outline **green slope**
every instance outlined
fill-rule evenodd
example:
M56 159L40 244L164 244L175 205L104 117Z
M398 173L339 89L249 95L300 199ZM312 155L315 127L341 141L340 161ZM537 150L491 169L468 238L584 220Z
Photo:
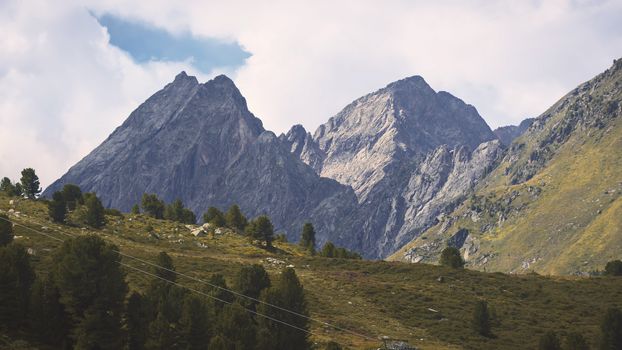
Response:
M584 273L603 268L607 261L622 258L622 125L620 116L622 104L622 60L618 60L610 69L574 90L541 115L527 132L513 142L502 161L476 189L474 194L452 213L394 254L389 260L404 260L409 251L425 262L434 262L450 237L460 229L469 229L469 238L462 248L471 267L490 271L523 272L530 270L551 274L565 274Z
M385 335L407 340L419 349L536 349L539 336L548 330L558 331L562 336L573 331L582 332L594 346L598 339L600 319L609 306L622 307L622 278L604 277L545 277L533 274L516 276L467 270L457 270L425 264L407 264L396 262L340 260L309 256L295 245L277 242L277 252L271 253L250 244L245 238L230 232L212 237L195 238L183 225L167 221L155 220L141 215L109 216L105 229L94 231L77 227L59 226L48 221L45 203L38 201L19 200L11 206L8 198L0 194L0 210L6 212L12 209L20 213L11 217L15 222L62 239L68 238L59 229L71 235L97 234L116 244L123 253L154 261L158 251L167 251L173 258L178 272L205 279L214 273L222 273L230 282L242 264L262 263L273 276L280 270L265 259L272 257L293 265L305 287L312 317L373 337ZM16 225L16 241L34 250L33 264L38 274L45 274L50 266L52 252L59 242ZM329 340L335 340L351 349L377 349L381 343L360 338L313 322L311 329L315 334L311 339L321 345ZM495 338L486 338L476 335L469 327L476 301L486 299L496 315L492 328ZM127 278L132 289L143 290L152 278L128 269ZM201 284L179 276L178 282L201 290ZM124 257L123 262L148 271L149 266ZM147 234L147 226L152 226L160 240ZM20 335L8 334L9 338L17 339ZM0 341L8 336L0 331ZM601 216L610 215L604 210Z

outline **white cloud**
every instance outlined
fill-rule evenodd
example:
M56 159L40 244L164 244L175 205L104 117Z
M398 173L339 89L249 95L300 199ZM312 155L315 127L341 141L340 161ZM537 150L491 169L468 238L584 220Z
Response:
M126 54L108 44L106 33L89 14L88 10L111 13L153 24L175 32L189 30L195 34L236 40L253 54L244 67L232 74L254 113L263 120L266 127L277 132L286 131L293 123L301 123L312 131L353 99L409 75L422 75L436 90L446 90L474 105L492 126L518 122L525 117L538 115L574 86L607 68L622 52L622 4L618 1L583 2L571 1L449 1L435 2L413 1L322 1L222 2L197 0L190 2L105 0L89 3L9 0L0 5L0 115L0 175L9 174L14 177L25 166L35 166L45 183L52 181L99 143L143 100L173 78L177 72L188 67L182 63L154 63L142 66L134 64Z

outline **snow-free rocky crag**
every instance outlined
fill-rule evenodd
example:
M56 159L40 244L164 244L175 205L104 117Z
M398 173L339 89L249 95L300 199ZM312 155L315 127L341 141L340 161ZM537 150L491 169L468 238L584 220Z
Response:
M409 261L434 262L448 243L460 249L469 267L492 271L521 272L534 271L553 274L585 274L602 269L608 261L622 259L622 60L618 59L609 69L574 89L534 120L525 132L513 141L496 168L480 181L473 194L453 211L442 217L439 222L394 254L391 259Z
M49 196L67 183L75 183L85 191L96 191L105 205L126 211L139 202L143 193L155 193L167 201L179 198L198 215L212 205L225 209L236 202L250 216L268 214L278 230L286 232L291 240L297 240L302 223L312 221L318 232L319 245L328 240L375 258L387 256L437 221L437 217L453 208L490 169L499 158L502 150L499 141L474 108L446 92L435 92L419 77L411 77L397 82L355 101L317 130L313 136L300 125L278 138L264 129L261 122L247 108L245 100L229 78L220 76L203 84L182 72L173 81L142 104L99 146L46 189L44 195Z

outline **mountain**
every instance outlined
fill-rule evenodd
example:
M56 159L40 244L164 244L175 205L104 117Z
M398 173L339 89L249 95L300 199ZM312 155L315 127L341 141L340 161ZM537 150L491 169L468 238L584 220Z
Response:
M446 92L436 92L419 76L413 76L390 84L380 90L357 99L316 130L313 137L300 126L296 126L280 138L291 152L313 168L320 175L352 187L358 199L358 216L346 218L346 225L360 228L354 237L339 237L338 242L361 252L368 257L385 257L400 247L434 222L439 215L468 193L501 155L501 146L495 135L473 107Z
M530 127L534 120L534 118L527 118L518 125L513 125L503 126L498 128L494 130L494 133L504 146L509 146L513 140L520 136Z
M127 211L140 200L143 193L155 193L169 203L178 197L199 216L211 205L224 209L235 203L239 204L243 211L252 217L268 213L277 229L286 231L295 241L303 223L308 220L314 223L322 241L338 219L351 209L356 200L353 191L333 180L321 178L309 167L283 148L281 143L273 133L264 129L261 121L248 110L246 102L232 81L224 76L219 76L203 84L182 72L173 81L142 104L99 146L46 189L43 196L49 196L67 183L77 184L85 191L97 192L105 206Z
M390 258L395 260L416 261L436 261L440 251L448 243L460 248L469 266L490 271L522 272L532 270L543 273L562 274L585 273L602 268L607 261L622 258L622 124L620 119L622 103L622 60L616 60L611 68L573 90L534 120L525 133L513 141L500 163L476 188L475 192L452 212L440 218L437 224L412 241Z

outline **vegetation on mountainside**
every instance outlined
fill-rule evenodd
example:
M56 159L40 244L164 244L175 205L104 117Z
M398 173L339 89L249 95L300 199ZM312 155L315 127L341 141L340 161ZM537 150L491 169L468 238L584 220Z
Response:
M453 212L440 218L439 222L394 254L390 260L414 259L424 262L436 262L447 241L461 230L468 230L469 238L460 249L469 267L490 271L519 272L533 271L557 274L586 274L602 269L607 261L621 258L622 242L622 152L615 151L622 149L622 125L620 121L622 94L622 60L618 60L609 70L572 91L537 119L527 132L513 142L503 160L477 187L473 195Z
M240 271L258 263L266 271L272 287L286 266L291 265L304 288L307 311L312 317L373 338L367 339L314 322L308 324L314 335L308 339L322 348L330 341L337 341L343 348L360 349L376 349L380 344L375 338L383 335L406 340L420 349L514 349L537 348L540 337L547 331L555 331L563 344L573 333L581 333L593 349L600 343L602 336L601 324L609 308L622 308L622 280L618 277L567 278L532 275L513 276L437 266L328 258L312 256L302 246L274 241L272 250L249 242L248 238L224 226L220 235L211 232L201 238L193 236L190 229L178 222L156 219L144 214L106 215L106 226L96 230L83 226L74 219L84 206L79 205L69 216L69 224L61 225L48 220L48 206L44 200L27 200L0 194L0 210L17 223L63 240L70 239L67 235L80 236L96 235L119 248L121 252L154 263L166 264L158 255L165 250L175 271L218 285L237 288ZM63 243L16 225L12 230L18 244L23 246L37 277L31 288L31 294L36 294L59 320L53 326L62 325L62 319L57 312L65 304L56 302L58 292L53 280L55 252ZM133 343L150 338L149 328L141 321L141 307L154 278L127 267L121 267L128 285L124 312L134 311L124 317L125 330L133 329ZM485 298L492 337L481 336L473 327L478 303ZM229 323L208 319L208 325L222 330L222 334L211 333L209 343L215 347L227 343ZM42 349L41 342L18 329L3 328L0 339L24 339ZM209 285L178 275L175 283L204 292ZM174 319L175 330L189 329L183 325L203 322L201 317L192 317L186 312L187 316ZM195 301L180 297L179 315L185 310L203 308ZM123 256L120 260L125 264L154 273L152 267ZM223 290L215 290L213 294L224 300L235 300L235 296ZM244 325L239 308L230 315ZM193 333L188 339L205 339L200 333ZM63 332L48 333L53 339ZM275 325L264 324L268 329Z

